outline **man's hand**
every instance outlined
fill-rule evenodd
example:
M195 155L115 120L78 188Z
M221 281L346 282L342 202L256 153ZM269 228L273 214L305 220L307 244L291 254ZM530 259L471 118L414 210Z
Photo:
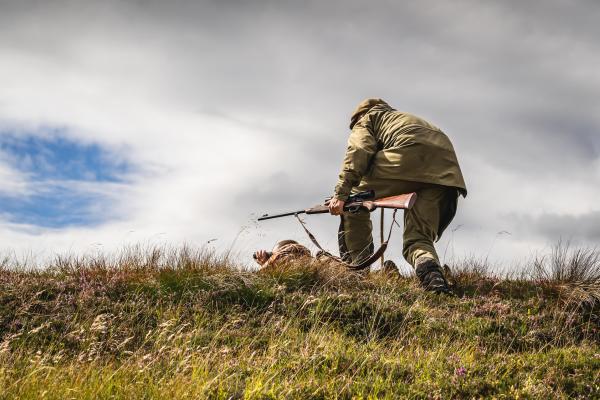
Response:
M257 263L261 265L261 266L266 263L270 256L268 252L265 250L259 250L254 253L254 258L257 262Z
M344 209L345 201L341 200L338 199L334 197L328 203L329 210L330 214L335 215L340 215L343 213Z

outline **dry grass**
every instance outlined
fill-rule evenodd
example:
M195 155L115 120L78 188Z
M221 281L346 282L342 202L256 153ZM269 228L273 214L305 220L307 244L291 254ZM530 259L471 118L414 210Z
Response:
M49 266L13 266L9 260L0 263L0 390L0 398L451 398L596 398L600 396L600 308L598 298L600 265L597 251L559 245L548 257L539 258L519 277L496 276L484 262L469 260L452 266L452 280L459 296L452 298L423 293L413 277L372 274L366 277L314 263L293 264L266 275L238 269L232 261L210 252L183 247L175 250L130 248L115 256L59 257Z

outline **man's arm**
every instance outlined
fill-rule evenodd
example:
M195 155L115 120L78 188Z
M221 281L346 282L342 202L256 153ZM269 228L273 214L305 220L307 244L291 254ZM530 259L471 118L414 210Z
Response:
M364 118L356 124L353 129L348 140L348 147L344 159L338 182L335 188L335 194L334 198L342 201L346 201L353 187L357 186L366 172L370 162L377 149L377 145L376 140L369 130L368 122L368 118Z

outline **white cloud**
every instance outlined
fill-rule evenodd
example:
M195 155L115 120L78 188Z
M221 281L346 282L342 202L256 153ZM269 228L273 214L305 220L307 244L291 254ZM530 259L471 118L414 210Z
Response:
M2 7L1 21L7 33L0 38L0 127L5 131L45 133L44 127L62 127L74 140L99 143L141 167L128 187L111 188L120 218L99 227L50 230L0 223L0 239L4 247L51 253L55 251L87 251L100 242L107 248L119 248L123 243L148 240L189 241L199 244L218 236L220 248L227 248L242 227L249 226L235 244L240 251L270 244L286 235L305 240L293 221L280 221L258 226L249 223L251 213L309 206L331 192L345 145L348 114L363 96L381 96L401 109L421 114L441 127L453 138L470 191L453 226L463 225L439 244L456 255L472 254L511 261L547 244L544 239L522 230L510 215L583 215L597 210L594 200L600 193L598 121L599 94L598 47L593 15L598 15L598 6L577 7L559 1L549 2L542 12L523 1L519 7L464 1L451 4L432 2L395 9L393 4L323 3L233 6L219 2L172 2L142 6L134 2L90 2L16 3ZM28 189L26 176L0 162L0 191L14 193ZM335 218L310 219L318 235L331 247L335 247ZM566 11L581 20L577 31L558 17ZM389 254L399 259L400 234Z

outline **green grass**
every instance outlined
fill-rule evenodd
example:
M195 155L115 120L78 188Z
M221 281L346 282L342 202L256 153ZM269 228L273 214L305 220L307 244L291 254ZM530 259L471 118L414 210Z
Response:
M308 399L345 398L600 398L600 266L596 252L560 252L534 262L528 272L513 278L495 276L474 261L453 266L458 297L438 296L421 291L413 277L390 277L375 273L365 277L333 270L322 264L292 265L269 275L240 270L226 259L186 248L174 252L130 250L117 257L63 258L40 270L4 266L0 271L0 399L137 398L245 398L250 399L295 398Z

